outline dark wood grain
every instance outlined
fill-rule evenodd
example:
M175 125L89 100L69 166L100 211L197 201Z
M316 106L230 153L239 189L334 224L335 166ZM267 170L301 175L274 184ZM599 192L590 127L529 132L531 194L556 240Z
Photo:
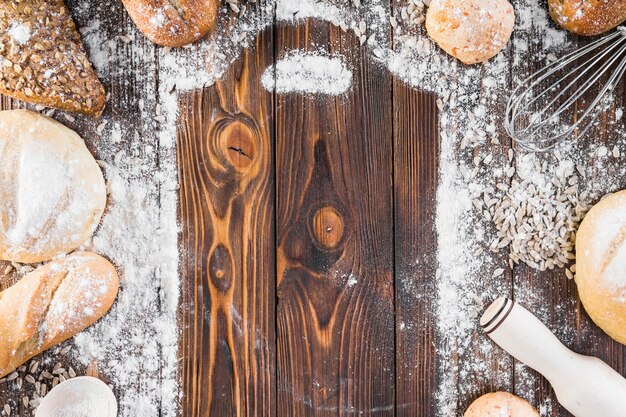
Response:
M261 75L265 67L273 63L272 30L260 33L255 42L229 70L223 79L211 87L184 95L180 102L181 111L177 142L180 191L180 206L183 289L182 332L182 387L184 394L182 410L185 416L275 416L275 317L274 158L273 97L260 86Z
M278 413L282 416L371 416L394 416L394 316L393 263L391 78L368 61L366 48L361 48L353 34L344 33L327 22L309 20L292 26L278 26L277 60L294 48L310 50L321 44L330 53L340 52L353 72L352 88L344 95L335 98L326 96L277 95L277 239L278 309L277 313L278 359Z
M437 241L435 221L437 181L439 170L439 123L435 95L417 91L395 80L393 84L394 132L394 193L396 312L396 396L398 416L430 416L435 415L437 349L436 300L437 289L436 280L437 261L436 256Z
M488 373L446 375L457 383L459 416L477 395L499 389L513 391L550 410L549 417L571 417L558 403L546 379L528 370L497 348L487 353L477 346L486 338L477 328L465 353L442 357L443 336L437 334L436 236L435 217L440 154L436 97L403 84L370 61L371 52L354 37L323 21L310 20L268 28L214 86L181 96L177 141L180 194L182 304L180 308L182 415L191 417L252 416L437 416L437 392L443 361L453 361L462 370L467 363L487 363ZM599 357L626 375L626 349L595 327L582 308L573 282L567 280L562 269L540 273L522 265L498 278L483 276L475 286L490 294L510 295L540 317L572 350ZM141 142L127 141L101 151L96 157L111 160L117 152L142 153L144 145L157 143L154 126L127 122L156 114L159 66L145 65L158 49L139 36L133 45L120 45L113 60L101 75L112 98L105 113L121 126L122 138L131 138L138 129ZM340 53L354 74L349 93L337 97L290 94L274 96L259 84L264 69L295 48ZM113 39L134 29L119 3L97 5L78 25L106 14L103 38ZM59 113L54 115L82 135L93 152L101 139L94 120L79 116L72 122ZM467 164L487 148L500 160L512 145L501 128L498 143L458 152L457 158ZM528 64L508 78L522 78L536 69L545 46L541 41L528 43ZM590 184L611 177L614 189L626 188L626 181L618 171L593 170L581 183ZM22 391L0 385L0 404L18 405L19 415L27 415L19 405ZM613 147L609 115L597 127L591 141ZM7 263L0 262L0 290L16 282L17 274L3 275ZM83 372L96 373L99 364L84 368L68 357L59 359ZM503 91L496 107L488 110L501 116L508 95ZM622 82L613 107L623 107L626 90ZM2 96L0 109L25 106ZM506 262L504 250L495 261L503 266ZM121 64L132 66L132 71L119 71ZM58 359L50 351L39 358ZM580 152L587 152L591 143L580 145ZM144 99L145 112L139 111L139 99ZM155 155L152 170L158 172L158 159ZM514 44L502 53L515 54ZM80 1L68 1L70 10Z

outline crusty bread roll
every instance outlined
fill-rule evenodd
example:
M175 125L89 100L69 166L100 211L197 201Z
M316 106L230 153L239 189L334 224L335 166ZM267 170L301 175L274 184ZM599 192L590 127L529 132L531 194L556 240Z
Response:
M212 30L215 24L220 3L219 0L122 0L125 7L133 21L146 37L155 43L162 46L179 47L196 41Z
M513 7L507 0L469 0L465 1L451 0L432 0L426 15L426 28L430 37L443 49L449 54L457 58L466 64L472 64L487 61L505 47L513 30L515 18Z
M548 4L551 17L562 27L567 30L580 35L596 35L607 31L617 26L626 20L626 0L548 0Z
M0 293L0 363L0 378L10 373L33 356L71 337L94 323L110 309L118 292L119 283L116 271L112 264L99 255L87 252L77 252L64 258L50 262L25 276L16 284Z
M46 261L59 254L67 253L75 249L90 237L98 224L106 204L106 187L100 168L86 147L84 142L76 133L57 122L37 113L25 110L0 111L0 206L0 259L28 263Z
M536 409L525 400L507 392L496 392L489 393L480 397L472 403L465 413L463 417L538 417L540 416Z
M626 190L608 196L593 207L587 214L578 231L576 241L576 275L575 279L581 300L587 312L596 324L604 330L610 336L622 344L626 344Z
M62 0L28 0L14 1L5 0L0 2L0 93L28 102L70 111L80 112L91 115L101 115L105 105L105 94L104 89L92 68L82 44L81 39L70 14Z

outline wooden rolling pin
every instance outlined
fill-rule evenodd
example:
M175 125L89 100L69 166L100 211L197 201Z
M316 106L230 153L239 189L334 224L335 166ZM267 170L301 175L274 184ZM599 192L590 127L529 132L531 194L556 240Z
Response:
M488 335L501 347L517 359L546 377L553 387L559 403L576 417L626 417L626 379L598 358L580 355L568 349L530 312L507 298L500 297L486 310L479 323Z

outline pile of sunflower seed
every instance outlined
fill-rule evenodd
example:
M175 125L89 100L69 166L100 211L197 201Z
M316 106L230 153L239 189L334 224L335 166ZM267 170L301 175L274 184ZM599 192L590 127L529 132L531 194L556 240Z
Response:
M407 5L401 9L400 14L401 18L405 21L414 24L418 25L424 23L425 21L426 8L430 5L430 0L409 0Z
M63 367L61 363L57 362L51 368L37 358L31 360L27 364L21 365L18 369L6 376L0 379L0 390L7 386L19 390L23 390L25 395L22 396L22 405L25 410L30 409L33 413L38 406L42 398L53 388L60 383L77 376L77 374L72 367ZM0 409L0 416L5 417L16 416L20 414L18 404L4 404ZM67 355L71 349L71 344L62 348L58 347L51 352L52 356Z
M474 199L474 206L481 210L485 219L492 222L496 227L496 236L489 245L489 250L495 253L505 248L509 249L509 266L512 268L521 261L532 267L543 271L557 267L569 267L566 271L567 277L572 278L575 271L575 265L570 265L575 258L573 251L577 229L584 216L591 207L590 198L586 192L579 192L579 179L582 169L572 164L562 164L560 169L549 171L547 161L540 162L531 154L526 155L525 162L534 165L531 173L518 173L512 163L513 155L509 152L509 166L505 167L503 176L495 187L489 186L485 188L481 199Z

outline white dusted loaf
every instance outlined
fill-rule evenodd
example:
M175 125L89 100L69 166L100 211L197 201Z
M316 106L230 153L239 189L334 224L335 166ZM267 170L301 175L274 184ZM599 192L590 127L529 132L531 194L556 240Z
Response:
M596 324L613 338L621 343L626 345L626 191L621 191L606 197L592 208L586 216L579 229L576 241L576 281L581 300L587 312Z
M27 110L0 111L0 259L28 263L46 261L59 254L67 253L75 249L88 239L98 225L106 204L106 187L100 168L82 140L75 132L50 118Z

